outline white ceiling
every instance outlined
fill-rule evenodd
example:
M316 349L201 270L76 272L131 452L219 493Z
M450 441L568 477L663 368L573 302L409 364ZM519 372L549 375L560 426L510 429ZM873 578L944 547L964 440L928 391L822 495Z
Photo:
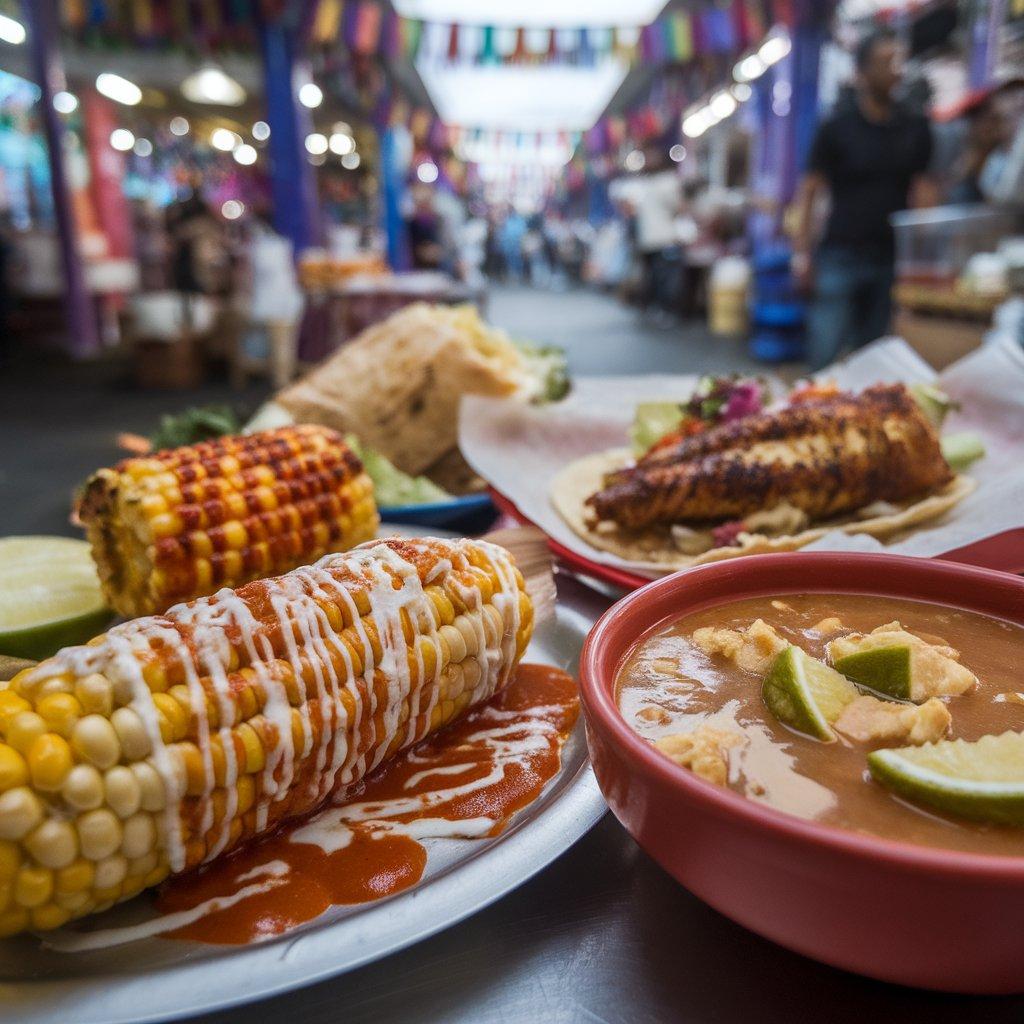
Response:
M447 24L510 25L526 27L533 26L549 28L573 27L643 26L654 20L665 5L666 0L395 0L395 7L399 14L407 18Z
M449 125L530 132L545 131L581 131L590 128L603 112L627 73L629 65L617 59L610 59L589 67L564 65L510 66L440 65L429 63L418 65L418 70L442 120Z

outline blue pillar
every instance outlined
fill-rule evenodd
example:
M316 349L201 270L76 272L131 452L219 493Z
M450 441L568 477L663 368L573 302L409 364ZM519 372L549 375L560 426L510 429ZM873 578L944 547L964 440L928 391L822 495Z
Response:
M63 149L64 128L53 105L54 93L65 89L65 77L58 45L58 23L54 0L23 0L22 7L27 23L33 73L41 91L40 106L49 159L50 177L66 284L66 306L69 331L70 351L77 356L91 355L99 350L99 340L93 303L87 289L78 241L78 233L66 176Z
M403 156L404 147L398 134L405 129L386 127L380 131L380 173L383 227L386 239L388 261L391 268L396 271L407 270L411 264L408 241L402 214L402 199L404 194L407 169Z
M319 205L314 169L306 157L305 138L312 128L310 113L298 103L294 86L297 62L296 53L299 33L278 22L260 22L259 33L263 64L267 119L271 132L269 140L270 173L275 230L292 240L296 255L306 248L321 244Z

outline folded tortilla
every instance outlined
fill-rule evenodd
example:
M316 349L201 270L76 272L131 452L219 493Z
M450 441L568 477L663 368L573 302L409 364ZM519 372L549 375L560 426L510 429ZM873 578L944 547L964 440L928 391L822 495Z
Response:
M414 475L422 474L457 448L458 406L464 393L495 397L512 395L529 386L520 354L504 334L486 325L471 306L450 307L416 303L375 324L347 343L312 372L277 395L273 401L298 422L319 424L357 435L362 443L384 455L401 471Z
M851 534L867 534L882 540L893 540L898 535L942 515L973 491L976 485L972 479L959 475L938 492L899 504L898 511L862 518L853 513L815 524L794 535L742 534L735 545L716 547L697 555L686 555L679 550L668 526L639 531L625 531L611 523L592 524L586 499L601 488L604 476L630 462L634 456L629 449L615 449L586 456L567 465L552 481L550 495L553 506L573 531L594 548L633 562L638 570L668 572L710 562L746 555L796 550L814 542L833 530Z

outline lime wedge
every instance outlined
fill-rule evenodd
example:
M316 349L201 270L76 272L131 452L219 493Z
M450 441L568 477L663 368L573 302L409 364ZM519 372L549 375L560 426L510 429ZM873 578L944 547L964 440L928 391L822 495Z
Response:
M69 538L36 536L0 538L0 653L34 659L47 657L63 646L84 642L102 630L113 617L102 596L99 579L86 542Z
M891 646L865 650L842 657L834 661L834 668L842 674L857 683L892 698L906 700L911 699L911 652L909 646Z
M792 729L826 742L832 742L837 738L831 724L838 718L844 707L858 695L856 687L837 671L811 657L798 647L790 645L777 656L763 683L762 695L766 705L779 720Z
M921 746L877 750L868 755L868 766L874 779L904 798L952 815L993 823L1024 826L1024 732L1007 732L996 736L990 735L973 742L960 739L942 741Z

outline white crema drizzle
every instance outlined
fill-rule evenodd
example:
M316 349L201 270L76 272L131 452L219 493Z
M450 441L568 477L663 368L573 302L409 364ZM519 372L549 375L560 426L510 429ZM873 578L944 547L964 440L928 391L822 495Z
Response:
M271 805L289 795L297 765L314 756L313 797L316 802L359 781L380 763L398 729L402 707L408 699L411 710L401 746L407 746L425 737L440 690L441 650L434 626L434 610L414 566L386 544L374 542L344 554L329 554L314 565L262 583L285 647L281 658L290 665L297 686L303 687L303 655L312 671L321 721L315 750L311 703L303 700L296 709L302 721L303 749L295 750L288 686L269 665L277 658L267 634L273 629L255 618L248 604L231 590L171 608L164 616L141 618L112 628L97 645L66 648L28 675L29 685L61 671L81 676L99 672L111 680L116 704L131 707L144 725L152 750L149 759L163 781L165 797L161 835L172 871L181 872L187 866L180 804L185 794L184 768L162 739L157 711L139 658L159 643L180 662L197 723L197 742L204 770L203 792L198 795L202 833L207 836L213 826L216 781L210 740L212 733L205 712L208 685L220 721L216 731L224 756L225 809L217 835L210 839L205 861L224 851L237 808L238 765L232 732L237 704L228 680L232 654L228 629L236 630L248 664L266 695L262 716L274 729L278 740L266 754L260 798L255 807L257 832L267 827ZM470 569L466 551L481 546L498 573L501 589L492 596L505 627L496 644L488 645L481 615L474 616L482 675L469 704L485 700L508 681L514 666L520 618L518 585L510 556L501 547L481 542L430 539L409 544L436 559L426 584L440 583L453 571ZM342 604L365 654L362 676L358 678L347 646L335 632L317 599ZM413 645L418 686L414 686L402 624L404 610L417 636L426 636L435 649L435 671L428 682L419 643ZM349 574L365 587L382 652L378 665L346 578ZM373 729L367 744L348 743L348 736L358 736L366 715L376 724L378 707L374 681L378 669L387 683L386 705L382 710L383 730ZM483 601L478 586L456 582L458 594L471 612L481 612ZM350 723L341 696L347 689L355 711ZM335 670L335 657L344 665L344 676Z

